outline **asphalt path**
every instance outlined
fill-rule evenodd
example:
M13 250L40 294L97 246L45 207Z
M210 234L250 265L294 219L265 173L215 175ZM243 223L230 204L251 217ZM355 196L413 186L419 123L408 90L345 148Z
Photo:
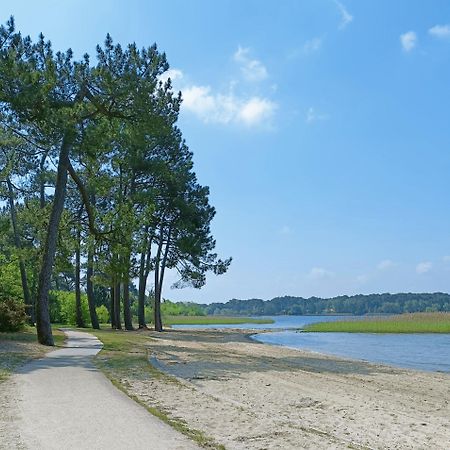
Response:
M45 357L26 364L15 377L18 410L16 424L16 429L25 448L34 449L127 449L181 450L199 449L192 441L155 417L112 385L110 381L93 365L92 358L102 349L102 343L91 334L68 330L64 330L67 336L66 347L49 353Z

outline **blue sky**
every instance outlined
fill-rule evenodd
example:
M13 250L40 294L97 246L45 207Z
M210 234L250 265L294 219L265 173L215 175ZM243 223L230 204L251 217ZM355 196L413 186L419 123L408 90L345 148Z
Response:
M450 2L434 0L360 1L351 0L215 1L49 1L2 0L3 22L13 13L19 30L34 37L42 30L58 50L71 47L79 57L85 52L92 54L107 32L123 45L134 40L140 45L156 44L167 53L175 86L183 91L184 103L179 123L194 154L196 171L201 183L211 186L211 202L218 208L213 227L219 254L235 258L228 274L218 277L210 276L204 289L165 290L166 298L207 302L250 297L271 298L278 295L329 296L358 293L450 290Z

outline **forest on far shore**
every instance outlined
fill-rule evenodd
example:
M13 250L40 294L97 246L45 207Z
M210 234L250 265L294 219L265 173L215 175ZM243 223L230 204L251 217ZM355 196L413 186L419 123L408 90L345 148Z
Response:
M306 298L290 296L276 297L270 300L254 299L243 300L233 299L225 303L212 303L203 307L206 314L235 315L304 315L327 314L351 314L355 315L374 314L393 314L419 312L425 312L450 311L450 295L446 293L400 293L394 294L384 293L365 295L361 294L350 296L345 295L332 298L324 298L314 297Z

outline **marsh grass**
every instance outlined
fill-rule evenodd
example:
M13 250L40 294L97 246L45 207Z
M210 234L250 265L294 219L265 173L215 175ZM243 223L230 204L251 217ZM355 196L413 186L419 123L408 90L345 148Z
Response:
M179 325L183 324L196 325L224 324L242 324L246 323L255 324L267 324L275 322L271 319L263 318L238 317L228 316L217 316L207 315L205 316L167 316L163 317L163 323L170 325Z
M450 333L450 312L438 312L434 313L411 313L382 317L372 317L368 318L342 321L313 323L304 327L304 331L317 332L343 332L366 333Z

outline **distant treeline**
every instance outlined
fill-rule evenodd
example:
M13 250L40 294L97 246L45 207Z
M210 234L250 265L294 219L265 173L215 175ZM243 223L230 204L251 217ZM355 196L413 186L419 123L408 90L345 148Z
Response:
M382 313L430 312L443 311L450 311L450 295L445 293L405 293L393 294L385 293L378 294L346 296L346 295L327 299L315 297L306 298L289 296L277 297L266 301L259 299L240 300L233 299L225 303L213 303L204 307L206 314L223 315L292 315L337 314L351 314L358 315Z

